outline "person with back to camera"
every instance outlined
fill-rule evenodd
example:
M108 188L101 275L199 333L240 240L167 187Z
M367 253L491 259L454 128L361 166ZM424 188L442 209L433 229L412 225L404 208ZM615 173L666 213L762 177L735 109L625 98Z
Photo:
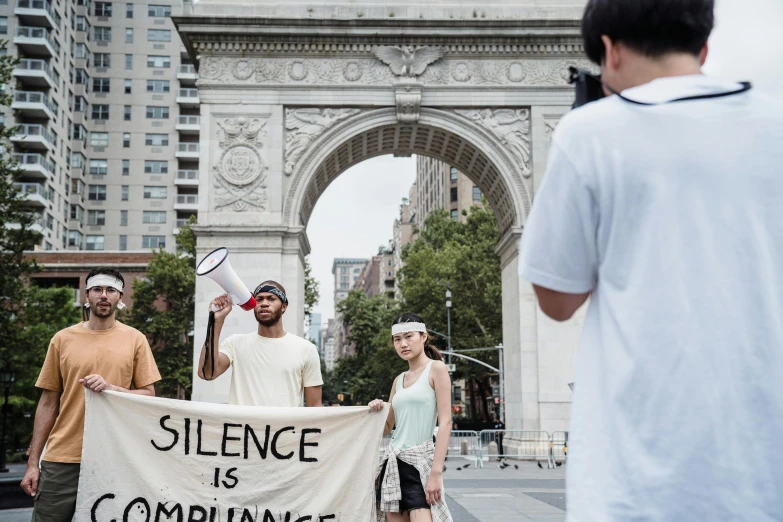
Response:
M421 317L412 313L404 313L394 321L392 329L394 347L400 357L408 362L409 370L396 377L392 386L389 401L391 405L385 425L384 436L396 428L378 472L377 481L378 521L448 522L452 519L445 502L442 477L451 431L451 383L449 373L438 350L430 346L426 328ZM367 405L371 411L381 411L384 406L383 400L374 400ZM432 441L436 420L439 424L437 442Z

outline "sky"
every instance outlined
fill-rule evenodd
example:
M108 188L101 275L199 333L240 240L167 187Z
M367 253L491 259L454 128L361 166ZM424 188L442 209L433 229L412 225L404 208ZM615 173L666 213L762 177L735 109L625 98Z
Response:
M369 258L376 253L379 246L386 245L392 236L393 221L399 215L399 205L403 197L407 197L410 187L415 179L415 158L395 158L391 156L381 156L356 165L337 178L326 190L317 203L308 225L307 232L311 247L310 261L314 275L320 284L320 301L315 307L315 313L321 312L323 322L334 316L332 262L335 257L350 257ZM783 99L783 30L779 27L783 21L783 0L717 0L715 29L710 40L710 50L704 73L728 79L751 81L756 89Z

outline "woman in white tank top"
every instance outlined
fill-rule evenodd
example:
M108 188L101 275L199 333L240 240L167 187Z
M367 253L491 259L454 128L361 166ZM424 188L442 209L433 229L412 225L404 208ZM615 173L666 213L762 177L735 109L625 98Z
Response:
M409 370L401 374L395 379L390 395L390 407L383 435L395 431L379 468L376 481L379 521L398 522L450 522L451 517L446 506L443 490L442 474L451 430L451 384L448 372L439 352L428 344L428 335L422 319L417 314L405 313L398 318L392 327L394 346L399 356L409 362ZM381 411L384 405L383 400L375 400L368 405L372 411ZM433 435L436 419L439 424L437 442L433 444Z

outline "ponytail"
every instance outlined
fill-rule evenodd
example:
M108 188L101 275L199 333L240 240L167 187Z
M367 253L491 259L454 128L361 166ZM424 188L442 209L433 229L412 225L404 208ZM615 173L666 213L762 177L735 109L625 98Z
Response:
M428 345L429 340L425 341L425 346L424 351L428 358L438 361L442 361L443 358L439 350L434 347Z

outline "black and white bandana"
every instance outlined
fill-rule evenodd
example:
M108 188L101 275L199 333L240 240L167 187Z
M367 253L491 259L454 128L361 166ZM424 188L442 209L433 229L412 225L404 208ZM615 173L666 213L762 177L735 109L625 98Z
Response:
M286 294L278 288L274 286L270 285L264 285L260 285L254 290L253 295L255 298L260 293L270 293L278 297L284 304L288 304L288 300Z

